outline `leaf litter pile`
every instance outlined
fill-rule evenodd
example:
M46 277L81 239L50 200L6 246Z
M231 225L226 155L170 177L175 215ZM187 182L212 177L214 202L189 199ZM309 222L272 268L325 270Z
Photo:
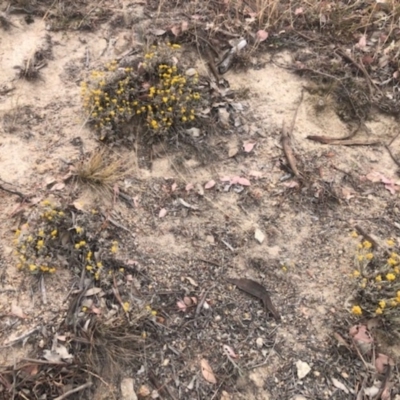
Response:
M262 382L273 398L389 399L399 393L400 382L395 360L378 346L386 330L398 329L396 312L385 313L378 283L371 289L357 285L352 297L353 315L363 310L363 319L358 323L348 314L338 315L342 320L328 345L319 342L309 321L295 319L296 291L286 267L281 262L249 257L244 267L258 271L258 280L232 276L229 265L234 255L250 240L265 241L265 229L239 230L240 222L230 219L229 210L218 209L212 197L233 192L247 208L262 204L262 195L255 183L261 178L259 171L224 176L201 184L164 179L146 184L136 181L128 168L122 172L119 165L109 169L101 160L105 153L101 152L89 159L100 168L100 173L80 160L57 182L47 182L47 189L54 193L70 186L72 195L68 202L63 199L37 201L2 184L0 189L22 200L13 215L18 219L13 246L17 264L37 301L48 307L47 288L63 269L70 284L65 300L65 307L50 324L37 324L4 342L7 347L29 343L33 344L32 355L0 369L0 394L12 399L89 398L100 388L108 393L106 398L119 398L113 385L125 376L135 376L135 391L140 398L202 399L221 398L246 398L247 375L260 366L274 366L279 358L282 364ZM261 56L265 51L296 50L292 64L282 66L312 80L305 90L314 96L317 112L333 101L342 120L354 124L353 132L343 139L311 135L309 139L323 144L344 145L370 145L376 140L353 138L362 130L369 131L364 123L373 107L398 117L399 46L399 9L395 1L369 2L222 2L150 2L147 11L158 16L148 33L154 43L170 42L196 49L207 61L212 78L201 82L205 100L196 111L199 123L189 125L174 113L174 120L186 123L166 130L164 137L142 142L148 153L137 163L150 166L159 152L178 148L186 158L193 152L204 163L214 157L204 132L223 135L234 126L240 133L244 128L240 95L231 91L223 75L230 68L261 68ZM330 210L352 195L327 184L316 175L323 167L323 161L294 155L290 138L296 121L297 110L292 122L282 127L281 144L285 161L280 160L280 168L294 179L286 183L284 192L294 204L326 214L320 205L328 205ZM67 7L26 10L14 1L1 16L2 29L13 29L8 16L18 12L47 17L50 30L93 30L106 20L128 22L116 9L92 8L83 0L79 5L65 2ZM168 216L186 223L170 228L176 239L196 244L197 253L162 253L154 240L136 249L137 237L156 229L155 218L162 221ZM350 173L343 174L356 190L378 182L393 195L399 191L399 182L373 170L361 183L355 183ZM79 190L75 183L95 189L96 195L112 202L112 206L84 210L76 200ZM290 349L276 334L283 319L288 329L297 329L301 350ZM20 68L20 78L37 79L45 65L36 52L35 57ZM200 237L199 228L190 217L214 207L220 215L216 222L209 214L205 223L209 235ZM13 303L0 333L5 336L12 325L27 317L21 308ZM120 222L117 203L138 211L138 199L142 200L140 211L128 224ZM229 158L251 154L257 147L256 141L246 141L241 148L229 150ZM145 75L134 93L148 101L148 89ZM386 317L383 330L378 328L377 305ZM380 271L369 264L368 279L377 277ZM131 68L121 56L114 68ZM390 150L394 139L385 145L395 163L397 155ZM104 104L88 104L93 123L93 105L102 109ZM393 222L389 203L385 222ZM172 161L178 171L182 160L178 157ZM390 290L390 300L396 302L396 290ZM148 128L159 128L146 118ZM361 230L366 242L372 238ZM391 278L382 277L389 287ZM311 332L313 339L307 339L306 332ZM190 120L186 108L182 115Z

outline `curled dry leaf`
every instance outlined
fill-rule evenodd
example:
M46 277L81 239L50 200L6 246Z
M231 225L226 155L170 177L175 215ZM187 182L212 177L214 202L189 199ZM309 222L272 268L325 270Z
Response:
M177 188L177 184L174 182L171 187L171 191L174 192Z
M202 374L205 380L210 383L215 384L217 383L217 381L212 369L209 363L206 359L202 359L200 362Z
M332 378L332 382L335 387L343 391L347 394L349 394L349 389L343 383L338 380L334 378Z
M232 359L237 359L238 357L238 356L235 352L232 347L227 345L223 345L223 349L226 354L230 356L228 357L234 358Z
M164 208L162 208L159 213L159 218L162 218L166 216L167 212L168 211Z
M205 184L204 188L206 189L210 189L214 187L216 183L214 180L211 180Z

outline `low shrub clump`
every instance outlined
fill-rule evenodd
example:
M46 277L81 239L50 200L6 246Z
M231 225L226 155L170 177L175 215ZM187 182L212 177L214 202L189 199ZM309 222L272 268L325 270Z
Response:
M128 67L122 60L118 62L114 60L106 65L102 70L92 71L90 78L81 84L81 92L84 109L95 128L103 132L107 130L114 133L120 131L129 122L136 122L133 126L144 126L153 133L164 134L174 127L189 125L196 120L202 96L199 87L199 77L197 71L191 67L184 72L176 57L181 45L167 43L152 47L140 57L130 61Z
M356 290L355 303L350 311L355 315L376 316L381 317L391 324L395 323L400 327L400 319L399 315L400 307L400 257L394 241L391 239L387 239L387 248L381 254L377 254L374 250L371 242L365 240L358 243L354 261L355 267L352 276L356 281ZM354 238L359 235L353 233Z

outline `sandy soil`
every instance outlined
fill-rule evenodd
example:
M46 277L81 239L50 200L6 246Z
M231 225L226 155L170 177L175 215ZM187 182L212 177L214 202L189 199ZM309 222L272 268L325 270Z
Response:
M291 375L292 389L285 399L301 393L307 396L307 379L321 382L320 398L350 398L332 385L330 378L352 373L342 364L326 369L324 351L332 345L332 333L347 315L352 286L348 277L352 270L355 244L350 238L351 229L358 223L379 237L399 237L398 227L387 224L383 212L389 209L398 214L398 192L392 196L380 183L373 184L362 178L369 172L378 171L390 178L396 178L396 166L382 146L328 146L306 140L307 135L346 136L350 128L339 119L328 97L326 108L319 110L316 106L321 98L307 90L309 83L285 69L277 67L266 54L263 68L239 72L231 71L224 76L233 90L248 89L248 98L235 98L244 110L236 113L240 120L237 127L230 126L223 135L209 136L203 131L203 140L218 156L206 165L194 154L180 158L181 150L169 145L154 159L149 169L143 161L145 150L114 147L113 151L123 155L131 152L138 161L134 174L120 184L137 200L137 208L130 209L120 203L114 211L121 222L132 229L134 236L121 232L121 260L139 260L154 286L161 290L202 291L211 280L218 283L209 294L210 304L217 304L222 277L247 277L263 283L271 292L272 298L282 316L280 325L264 313L261 304L231 286L227 288L243 315L230 316L239 319L252 312L251 332L241 338L250 342L243 349L254 352L257 363L231 388L224 387L215 398L250 399L275 399ZM129 30L101 26L95 33L47 31L45 23L38 18L29 25L17 14L11 20L16 26L0 34L0 88L7 85L14 89L0 96L0 183L7 182L8 187L41 199L48 197L77 199L69 184L58 191L50 191L47 183L65 175L67 163L76 161L82 153L73 140L80 137L85 154L98 146L94 133L86 126L80 103L79 82L88 71L118 56L127 48L137 46L141 36ZM38 292L32 291L31 278L17 271L12 252L13 232L19 224L17 197L0 190L1 281L0 290L1 323L0 336L0 365L11 364L17 359L29 356L36 348L38 340L6 346L15 338L34 329L43 334L43 327L58 323L68 307L67 297L73 277L70 271L62 270L46 280L48 304L44 305ZM280 166L281 161L286 162L280 142L282 122L290 125L303 89L304 94L293 133L292 144L301 169L313 177L314 183L307 187L291 186ZM41 71L41 78L32 82L17 78L16 66L21 66L33 50L45 46L48 55L47 64ZM218 318L214 323L215 336L204 339L204 348L195 346L186 367L195 376L195 364L210 347L219 352L226 338L218 336ZM366 123L374 138L389 138L398 127L394 118L376 114ZM245 176L252 182L249 187L226 191L220 179L225 176ZM298 359L311 365L311 374L301 382L293 375ZM255 339L272 330L272 343L259 347ZM13 303L21 307L27 318L19 318L9 315ZM284 52L275 57L280 63L290 64L291 54ZM185 208L179 202L179 197L198 207L196 211ZM258 228L266 238L261 244L253 237ZM257 143L250 153L243 152L243 143ZM205 190L204 185L213 178L218 183L211 189ZM202 398L189 391L178 398ZM196 188L188 194L184 188L190 182ZM195 280L200 288L191 287L187 277ZM161 208L168 210L164 218L157 217ZM398 359L398 350L394 347L390 350L393 357ZM113 38L113 47L104 37Z

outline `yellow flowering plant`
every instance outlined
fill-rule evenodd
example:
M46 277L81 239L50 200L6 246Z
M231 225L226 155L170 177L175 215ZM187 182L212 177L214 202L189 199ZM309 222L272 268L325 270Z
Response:
M379 251L375 249L372 243L366 240L358 241L357 248L354 259L354 268L351 275L355 283L356 292L354 304L350 311L354 315L359 316L363 315L372 316L379 316L391 322L397 322L400 328L400 318L397 317L400 311L400 257L393 240L389 238L386 242L387 246ZM350 235L355 239L359 236L354 232Z
M202 97L199 87L199 75L193 68L183 71L177 56L180 49L180 45L168 43L155 46L150 46L145 53L133 61L127 63L122 59L119 63L115 60L105 65L102 70L92 72L89 78L81 83L81 93L84 109L89 119L101 134L101 139L105 139L105 132L122 132L128 122L136 122L133 126L139 127L143 126L153 133L164 134L174 127L191 124L195 122Z

